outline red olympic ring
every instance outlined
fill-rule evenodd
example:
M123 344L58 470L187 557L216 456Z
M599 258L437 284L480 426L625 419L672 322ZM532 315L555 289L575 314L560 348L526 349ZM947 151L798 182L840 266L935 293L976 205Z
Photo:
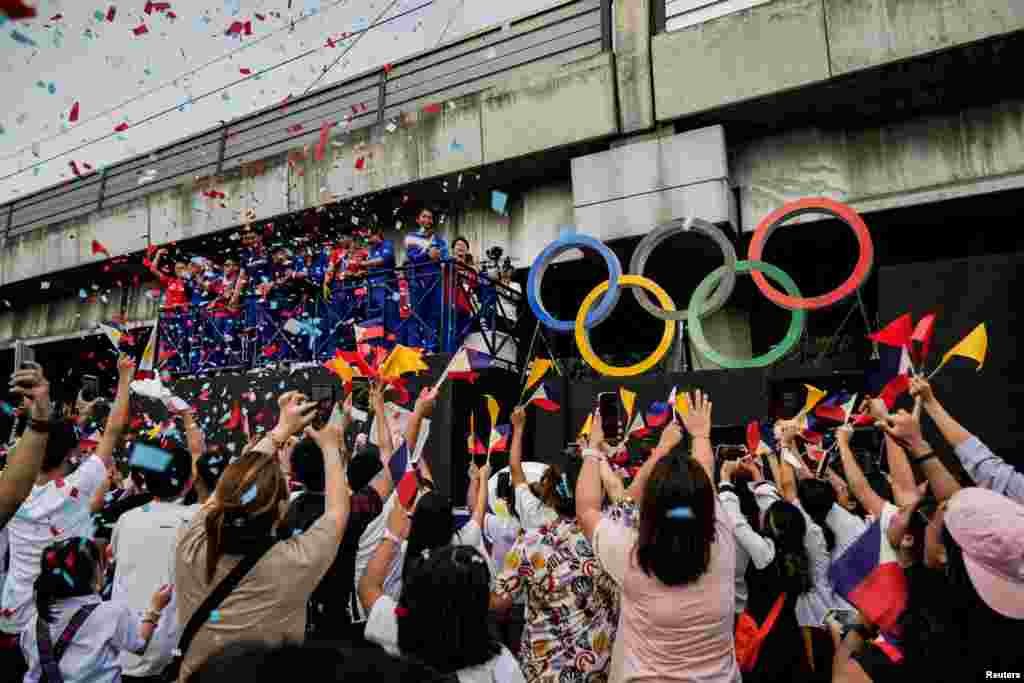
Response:
M784 221L795 216L812 213L823 213L844 221L856 235L860 251L858 260L851 275L839 287L823 295L812 297L800 297L784 294L770 285L762 272L755 270L751 271L751 277L762 294L774 303L788 310L811 310L829 307L849 296L865 282L872 269L874 250L870 233L862 217L849 206L833 200L819 197L802 199L788 203L771 213L758 224L748 251L748 260L761 261L765 242Z

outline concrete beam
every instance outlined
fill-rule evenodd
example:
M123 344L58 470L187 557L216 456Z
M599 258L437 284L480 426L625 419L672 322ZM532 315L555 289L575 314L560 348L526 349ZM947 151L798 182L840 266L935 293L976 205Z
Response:
M776 1L681 30L655 36L652 43L656 119L665 121L821 81L830 77L824 10L821 0L774 0Z
M968 109L951 115L922 117L875 128L840 130L803 129L753 141L731 152L733 177L740 190L742 225L751 231L764 216L789 201L808 196L827 196L866 211L910 206L956 196L971 196L1019 185L1024 169L1024 100L1013 100L991 106Z
M933 0L860 0L854 3L847 0L824 0L827 22L832 71L836 75L844 74L890 62L923 55L927 53L1024 29L1024 4L1016 0L972 0L968 2L937 2Z
M654 126L654 110L650 39L651 39L651 3L665 0L625 0L614 3L613 9L616 76L620 131L624 134L647 130Z

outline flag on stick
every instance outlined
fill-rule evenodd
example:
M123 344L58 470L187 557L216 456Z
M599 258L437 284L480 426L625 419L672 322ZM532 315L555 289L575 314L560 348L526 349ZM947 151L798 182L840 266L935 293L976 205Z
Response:
M560 408L558 392L555 386L543 381L536 389L527 401L528 405L535 405L539 408L548 412L557 412Z
M540 358L535 358L531 363L529 373L525 384L521 393L521 397L526 395L527 390L543 378L544 376L553 365L552 361Z
M148 341L138 365L138 371L152 372L154 369L154 365L156 357L157 345L158 322L153 327Z
M978 372L983 366L987 351L988 340L985 323L981 323L968 335L945 354L936 369L929 375L929 379L933 376L954 356L958 356L972 359L978 363Z

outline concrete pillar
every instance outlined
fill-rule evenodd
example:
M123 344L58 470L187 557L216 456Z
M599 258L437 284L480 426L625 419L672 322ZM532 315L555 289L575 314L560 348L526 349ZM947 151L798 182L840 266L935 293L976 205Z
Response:
M651 19L652 3L665 0L613 0L613 40L615 60L620 133L627 134L651 129L655 122L651 54Z

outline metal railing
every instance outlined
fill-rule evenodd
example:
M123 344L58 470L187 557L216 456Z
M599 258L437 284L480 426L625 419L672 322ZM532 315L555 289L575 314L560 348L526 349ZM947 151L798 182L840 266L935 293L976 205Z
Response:
M367 276L348 280L325 291L321 282L310 282L301 288L276 288L268 296L248 295L233 309L222 305L186 307L162 310L159 317L157 367L173 376L192 376L227 370L245 370L267 365L327 361L338 351L355 351L360 343L379 344L388 347L399 343L436 352L454 353L472 333L484 343L482 350L511 371L518 368L519 315L525 305L521 294L498 282L496 276L471 270L452 260L438 264L415 265L391 270L370 272ZM514 363L506 359L509 355L518 360Z
M191 136L123 162L43 190L0 206L0 223L5 244L7 238L136 200L146 195L228 173L249 173L257 163L317 141L324 122L335 122L349 131L381 123L405 112L419 111L426 105L480 91L507 78L517 68L537 63L559 66L611 49L611 0L567 0L552 8L483 30L440 47L361 74L337 84ZM140 179L147 170L156 178L140 185Z

